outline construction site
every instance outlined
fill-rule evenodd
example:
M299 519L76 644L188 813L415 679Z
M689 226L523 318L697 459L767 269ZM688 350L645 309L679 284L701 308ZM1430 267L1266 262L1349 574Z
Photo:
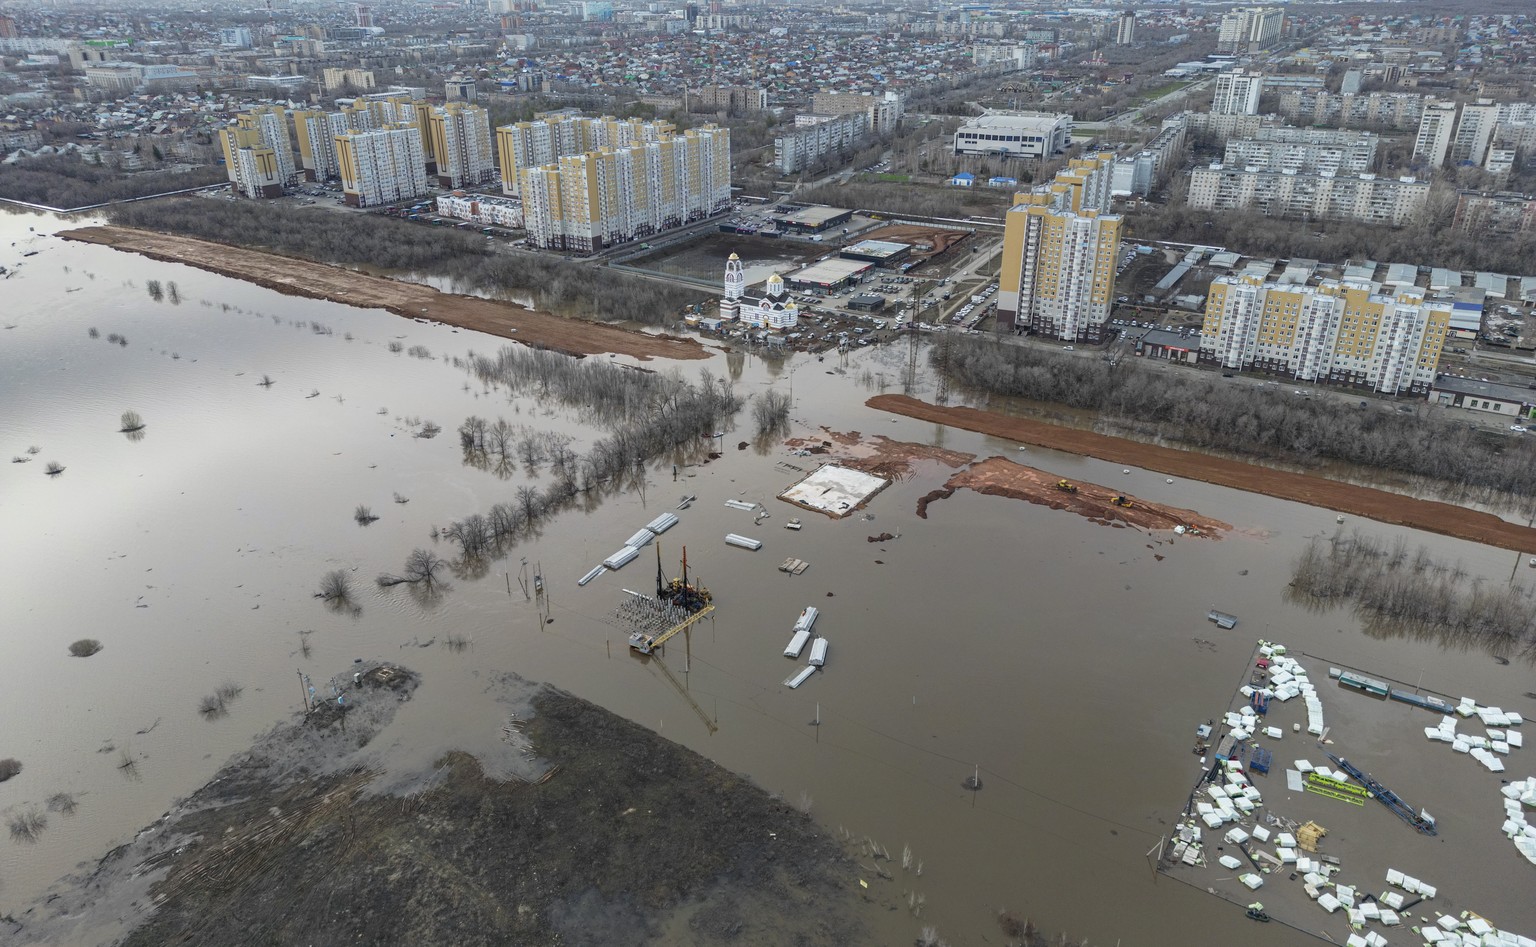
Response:
M1389 943L1528 944L1535 931L1509 929L1528 918L1526 885L1511 880L1528 877L1536 827L1536 794L1529 782L1501 777L1524 773L1522 716L1486 702L1495 696L1451 698L1417 684L1385 680L1262 640L1250 656L1232 700L1222 715L1192 725L1191 792L1173 829L1147 854L1159 873L1211 893L1258 923L1277 922L1331 943L1380 947Z
M1102 525L1148 531L1171 530L1180 535L1218 539L1231 525L1195 512L1144 499L1099 484L1062 479L1048 472L995 456L973 464L951 476L941 488L919 499L918 516L926 518L931 503L950 497L959 489L968 489L986 495L1007 497L1074 513Z

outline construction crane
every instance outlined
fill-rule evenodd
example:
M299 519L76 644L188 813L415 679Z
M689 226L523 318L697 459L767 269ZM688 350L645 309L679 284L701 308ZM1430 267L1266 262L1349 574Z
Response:
M1416 813L1412 807L1370 775L1364 772L1346 760L1330 753L1328 756L1339 768L1358 781L1380 802L1396 815L1421 834L1433 836L1437 834L1436 824L1434 819L1422 810Z

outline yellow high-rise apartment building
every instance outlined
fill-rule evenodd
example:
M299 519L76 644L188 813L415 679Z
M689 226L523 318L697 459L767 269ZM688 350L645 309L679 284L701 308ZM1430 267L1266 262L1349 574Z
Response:
M1428 300L1420 287L1389 287L1383 293L1381 284L1366 281L1325 279L1314 285L1280 284L1252 275L1218 277L1210 286L1200 344L1200 360L1231 369L1253 368L1286 374L1301 380L1353 385L1385 393L1426 392L1433 383L1452 312L1452 303Z
M520 185L529 244L539 247L588 253L641 238L720 212L731 204L729 130L711 124L674 135L668 126L653 140L645 128L618 121L604 133L626 137L628 141L579 154L561 156L553 163L523 169Z
M249 198L280 197L283 189L294 177L295 169L285 110L279 106L265 106L253 109L236 117L233 123L220 130L220 138L226 162L227 173L237 192Z
M457 188L477 186L494 180L497 168L492 150L489 114L484 108L462 102L454 102L441 107L430 109L427 114L428 142L424 142L430 161L435 161L438 180L443 187Z
M346 202L352 206L367 207L412 199L427 191L427 175L421 137L414 124L399 123L368 131L347 131L335 137L334 144Z
M1001 327L1072 341L1099 341L1114 304L1114 283L1123 218L1110 212L1113 154L1103 153L1072 161L1049 183L1015 196L1014 206L1006 213L1003 255L999 281L998 316Z
M323 181L338 177L340 172L335 147L335 138L348 131L366 131L380 127L373 115L361 102L331 113L315 110L294 110L292 114L301 167L307 181Z
M669 122L634 119L621 120L611 116L591 117L569 112L554 112L537 114L532 121L497 127L496 133L503 192L515 196L520 190L522 172L529 168L557 164L560 158L595 151L603 147L616 148L637 142L662 140L675 134L677 128Z

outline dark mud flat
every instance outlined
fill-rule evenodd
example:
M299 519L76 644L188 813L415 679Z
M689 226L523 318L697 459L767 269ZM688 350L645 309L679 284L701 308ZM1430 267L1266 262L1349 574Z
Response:
M508 778L493 779L473 756L448 751L423 775L380 777L366 750L416 683L408 673L383 687L348 690L347 733L334 710L274 729L195 795L85 874L0 929L7 943L164 945L297 944L840 944L865 942L854 864L806 816L704 758L577 697L505 675L513 763L488 761Z

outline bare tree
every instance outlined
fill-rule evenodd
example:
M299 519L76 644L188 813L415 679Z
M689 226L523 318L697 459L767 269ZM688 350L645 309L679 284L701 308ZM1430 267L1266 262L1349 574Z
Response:
M87 638L83 638L72 643L68 650L72 657L89 657L101 651L103 646L99 640Z
M121 421L120 432L124 433L128 433L140 431L144 429L145 425L142 418L136 411L129 410L123 412L121 416Z
M438 573L447 566L446 561L429 550L418 548L411 552L406 561L404 571L407 581L414 583L423 583L429 588L438 582Z
M367 526L379 519L379 517L371 513L371 509L368 505L359 504L356 508L354 514L354 519L360 525Z
M4 759L0 759L0 784L19 774L22 770L22 764L17 760L13 758L8 758Z
M326 573L322 578L320 586L314 596L330 603L344 603L350 601L351 595L350 581L346 572L338 569Z

